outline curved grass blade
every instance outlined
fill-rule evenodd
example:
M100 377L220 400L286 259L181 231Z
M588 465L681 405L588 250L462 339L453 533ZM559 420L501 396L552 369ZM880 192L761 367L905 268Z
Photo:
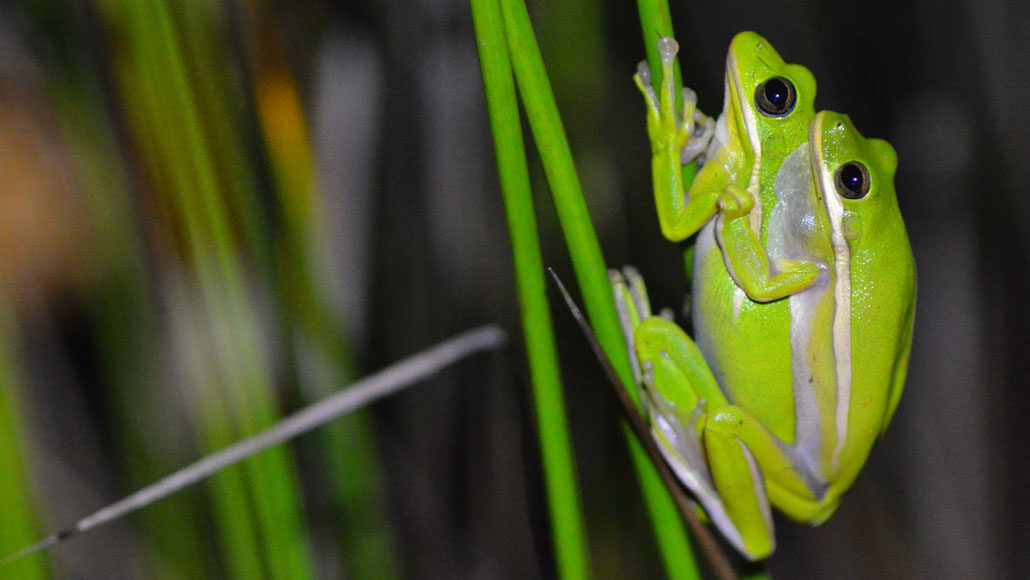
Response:
M335 395L307 407L285 418L272 427L212 454L82 519L65 529L0 561L1 567L23 557L50 547L129 514L202 480L225 468L271 447L290 440L377 400L396 393L437 373L453 363L478 352L500 348L506 341L505 333L496 326L486 326L468 331L353 383Z

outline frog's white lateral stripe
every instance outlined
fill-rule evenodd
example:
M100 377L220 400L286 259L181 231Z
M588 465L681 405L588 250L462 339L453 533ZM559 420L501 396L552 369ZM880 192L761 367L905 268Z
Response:
M851 391L852 372L851 363L850 294L850 253L843 231L843 204L836 194L831 175L822 163L822 112L811 125L810 141L813 145L813 161L824 199L831 228L831 241L834 253L836 276L834 291L835 295L835 308L833 326L833 343L837 382L837 397L835 414L837 439L831 458L831 466L836 467L847 437Z
M762 151L754 113L749 104L751 97L738 82L739 78L737 64L731 51L727 58L727 80L726 103L720 121L725 122L725 112L730 109L731 90L737 101L737 108L740 112L754 156L754 160L751 168L747 191L754 205L748 215L749 225L756 235L760 235L762 219L762 202L759 192L759 173L761 162ZM738 287L742 287L725 251L722 236L723 225L721 216L716 215L715 237L723 251L723 256L727 270ZM743 304L743 292L734 293L734 306L735 322L739 317L740 310Z
M757 500L764 524L770 538L775 542L774 526L763 474L753 454L748 446L738 437L737 441L746 460L753 483L753 493Z

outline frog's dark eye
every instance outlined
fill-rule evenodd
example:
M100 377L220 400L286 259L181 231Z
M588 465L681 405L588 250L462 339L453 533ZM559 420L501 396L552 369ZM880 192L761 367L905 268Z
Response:
M835 173L835 186L839 194L843 197L849 199L859 199L863 198L868 194L870 187L870 177L866 166L860 162L856 161L851 161L839 167Z
M784 77L774 77L767 80L758 86L755 93L755 103L759 110L766 116L780 117L785 116L793 110L796 102L796 91L794 85Z

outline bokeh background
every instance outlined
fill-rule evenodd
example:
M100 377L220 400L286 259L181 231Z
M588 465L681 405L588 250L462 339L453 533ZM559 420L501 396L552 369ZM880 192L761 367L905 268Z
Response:
M495 321L520 336L507 240L468 4L437 0L329 2L139 0L9 1L0 10L0 398L0 545L8 553L376 368L476 324ZM722 106L724 52L733 33L749 28L767 37L787 61L808 65L818 80L817 108L847 112L865 135L888 139L900 154L897 189L917 260L919 283L915 339L906 391L893 423L835 516L819 529L777 519L779 548L767 565L774 578L1017 578L1030 569L1028 510L1030 196L1022 194L1030 145L1030 36L1024 32L1030 5L1005 0L830 3L721 1L672 3L685 80L711 115ZM432 380L122 521L67 543L0 576L71 578L323 577L551 578L553 566L524 357L518 345L503 355L479 356ZM643 104L630 79L644 48L634 2L572 0L529 5L608 264L635 263L646 276L655 303L678 307L686 290L678 247L661 239L653 211ZM613 578L661 577L661 567L618 424L618 405L563 307L554 310L595 576ZM538 208L545 259L569 283L571 272L537 166Z

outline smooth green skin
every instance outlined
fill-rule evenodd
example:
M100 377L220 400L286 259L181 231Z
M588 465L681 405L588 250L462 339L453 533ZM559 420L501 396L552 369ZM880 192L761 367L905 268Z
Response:
M616 275L614 289L643 374L653 432L667 460L726 537L745 557L755 560L767 557L775 547L769 503L796 520L816 524L828 519L862 467L874 442L889 422L900 398L910 349L915 293L914 263L892 183L897 159L889 143L863 138L844 114L821 112L810 122L808 140L770 181L781 184L794 180L794 197L772 198L768 219L763 220L760 236L766 240L788 230L797 237L785 252L820 266L815 283L785 300L762 304L747 298L728 271L716 241L714 221L698 236L694 283L695 344L674 322L651 314L642 283L631 271L628 284ZM835 187L835 171L852 160L865 164L872 184L868 194L860 200L843 199ZM740 251L765 256L766 248L755 239Z
M681 152L693 129L693 102L688 99L684 107L684 122L679 122L675 117L672 72L675 50L662 49L663 83L658 96L646 86L638 74L635 79L648 105L648 130L653 152L652 169L656 207L663 236L672 241L681 241L696 233L714 217L720 224L719 234L728 268L751 299L766 302L787 296L809 285L819 272L812 262L781 260L772 271L766 254L749 252L767 216L763 209L775 201L764 184L770 184L784 158L807 140L807 130L814 113L815 80L809 70L801 65L787 64L764 38L752 32L740 32L731 42L726 63L726 93L724 110L716 125L716 135L709 149L709 158L696 176L689 190L684 192ZM796 104L789 113L781 117L766 116L755 104L755 92L760 85L774 76L789 79L796 89Z

